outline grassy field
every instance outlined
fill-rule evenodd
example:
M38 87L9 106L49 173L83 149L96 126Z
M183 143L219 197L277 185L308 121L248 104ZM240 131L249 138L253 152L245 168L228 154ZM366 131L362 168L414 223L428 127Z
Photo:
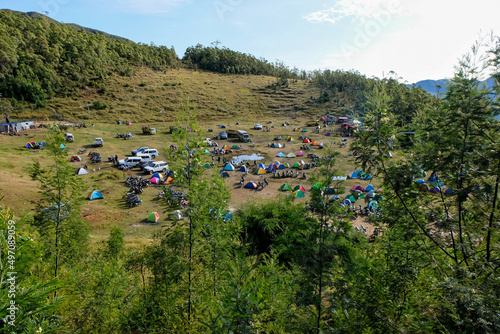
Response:
M168 122L164 127L162 122L147 124L159 128L158 135L142 135L142 124L135 124L131 126L103 123L98 123L92 127L71 130L75 137L75 142L68 144L70 155L77 154L79 149L87 149L86 153L81 156L83 160L74 164L75 169L87 163L90 174L81 176L85 181L86 188L85 196L93 190L99 190L104 196L104 200L86 201L81 214L92 228L92 239L96 242L106 239L112 226L119 226L127 235L127 246L132 247L147 243L152 234L170 223L169 212L156 198L162 187L153 185L146 189L140 197L143 201L141 206L130 209L126 207L123 197L128 189L123 183L129 174L143 175L138 169L123 173L107 161L108 156L117 155L121 159L130 154L131 150L144 146L160 150L160 156L155 160L167 160L164 149L174 142L171 134L167 134ZM230 129L241 129L249 132L255 145L243 143L241 149L235 150L227 158L238 155L258 153L265 157L261 162L267 165L275 161L287 162L291 165L300 159L309 162L306 156L311 151L322 157L323 150L304 151L305 156L301 158L276 158L279 152L297 154L303 144L300 140L286 143L286 148L269 148L268 144L277 136L292 136L295 140L301 135L307 134L317 141L333 147L341 153L337 161L337 169L345 175L355 169L348 147L338 147L341 137L326 136L326 128L322 128L320 134L313 134L310 127L306 133L292 131L294 127L303 127L308 118L295 118L251 119L232 116L218 121L202 119L198 121L203 131L213 127L214 133L204 133L215 137L218 125L223 123ZM17 216L28 214L34 207L32 202L39 197L37 184L30 179L26 169L36 158L44 165L50 161L42 150L31 150L22 147L27 141L42 141L48 130L42 129L24 131L21 136L1 136L3 153L0 157L0 191L5 197L1 205L12 207ZM233 171L225 181L231 193L230 209L236 209L248 202L256 203L287 195L277 190L285 181L293 186L301 184L309 191L312 185L309 180L292 178L282 179L274 179L267 174L270 185L262 190L251 190L242 188L238 185L241 172ZM274 128L267 132L252 129L254 122L266 123L271 120ZM90 150L100 152L104 162L92 165L87 155ZM147 215L153 211L157 211L161 217L158 225L152 225L145 222ZM135 136L132 140L116 139L114 134L130 132ZM95 137L104 138L104 147L95 149L91 146ZM349 189L356 184L367 185L369 181L347 180L344 185ZM235 138L227 140L217 140L218 144L241 145ZM248 174L246 181L263 181L263 176ZM291 124L286 127L280 126L285 120ZM313 169L305 171L310 177L314 173ZM308 201L308 191L305 197L296 201ZM217 167L223 169L222 161ZM207 162L212 159L207 154Z
M263 76L227 75L183 69L175 69L164 72L157 72L142 68L136 68L133 77L110 75L98 87L81 90L75 98L53 98L46 110L25 109L10 112L10 119L36 119L43 123L51 124L50 119L58 118L78 122L95 123L94 127L78 128L67 130L75 135L75 142L69 144L69 155L76 154L81 149L100 151L103 159L102 164L92 165L85 153L81 163L74 163L75 169L87 163L90 174L81 177L85 180L87 194L93 190L102 191L105 200L85 202L82 212L83 217L92 227L92 239L97 242L106 238L111 227L119 225L127 235L127 244L132 247L146 243L152 234L170 222L164 207L156 199L161 187L150 186L140 197L143 201L142 206L131 209L125 207L123 197L128 189L123 183L128 175L138 171L121 173L107 161L108 156L117 155L121 160L134 149L144 146L158 149L162 155L155 160L167 160L163 150L173 142L168 130L187 101L196 111L201 130L213 129L217 131L218 125L224 124L231 129L241 129L249 132L256 146L245 144L232 155L259 153L266 157L262 162L266 164L276 161L287 162L291 165L300 158L276 158L277 153L298 153L301 141L287 142L285 149L274 149L267 146L278 135L285 137L291 135L296 139L303 134L291 131L295 127L303 127L308 120L318 119L320 115L347 107L342 99L337 105L331 102L321 104L316 101L321 92L307 81L290 81L289 87L270 88L277 78ZM17 217L27 214L35 208L33 202L39 197L37 185L28 177L27 168L36 158L44 165L49 162L43 150L30 150L22 147L29 141L43 141L47 130L40 128L23 132L21 136L0 136L1 151L0 158L0 193L6 197L0 204L14 208ZM271 184L263 190L255 191L239 188L240 172L230 172L231 177L225 180L231 192L230 209L235 209L248 202L257 202L285 195L277 190L286 181L267 177ZM323 127L320 134L306 133L319 142L324 142L340 151L337 167L344 174L354 171L354 166L349 156L347 147L340 148L332 143L340 141L339 137L327 137ZM151 211L158 211L162 217L159 225L146 224L145 219ZM158 128L158 134L150 136L142 134L142 124ZM90 109L90 116L85 106L97 101L109 106L103 110ZM301 183L308 191L311 186L310 182L293 178L285 180L293 186ZM253 130L253 126L256 122L273 127L270 132ZM135 135L133 140L115 139L115 133L129 133ZM95 137L104 138L104 147L93 149L92 144ZM222 145L236 143L234 139L217 141ZM246 180L262 181L262 177L249 175ZM345 185L348 189L359 182L350 179ZM133 126L118 125L117 121L131 121ZM280 125L285 122L291 123L287 128ZM296 201L307 201L307 197ZM321 151L314 152L321 157Z

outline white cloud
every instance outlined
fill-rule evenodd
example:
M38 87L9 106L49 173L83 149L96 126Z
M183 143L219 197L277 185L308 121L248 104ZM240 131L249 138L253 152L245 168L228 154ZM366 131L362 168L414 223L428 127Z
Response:
M400 0L340 0L335 3L335 5L330 8L318 11L305 15L304 19L311 22L326 22L335 23L345 18L350 18L358 21L362 23L369 19L376 17L382 13L390 12L393 15L400 12L400 8L401 4Z
M191 0L118 0L114 0L109 2L111 2L113 6L124 12L128 12L132 13L143 14L166 13L171 11L172 9L180 6L185 3L189 3Z

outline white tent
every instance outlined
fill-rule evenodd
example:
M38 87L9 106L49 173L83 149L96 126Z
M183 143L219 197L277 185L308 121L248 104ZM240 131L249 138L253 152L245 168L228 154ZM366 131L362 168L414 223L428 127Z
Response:
M90 173L85 169L83 168L79 168L76 173L78 175L85 175Z
M174 210L172 214L174 218L174 219L179 220L183 217L181 216L183 216L181 211L177 210L175 210L175 212Z

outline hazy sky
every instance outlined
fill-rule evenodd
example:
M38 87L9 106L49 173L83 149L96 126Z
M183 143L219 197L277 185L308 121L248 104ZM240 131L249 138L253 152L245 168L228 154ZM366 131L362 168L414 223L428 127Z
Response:
M333 69L356 70L365 75L381 77L392 71L410 83L425 79L438 79L450 77L459 57L466 53L479 37L492 31L500 36L500 0L494 0L330 0L266 0L34 0L1 0L0 7L15 10L45 12L53 19L67 23L75 23L124 37L137 42L174 47L181 58L187 47L200 43L207 46L216 41L233 50L248 53L274 62L278 59L291 68L295 67L308 70L321 69Z

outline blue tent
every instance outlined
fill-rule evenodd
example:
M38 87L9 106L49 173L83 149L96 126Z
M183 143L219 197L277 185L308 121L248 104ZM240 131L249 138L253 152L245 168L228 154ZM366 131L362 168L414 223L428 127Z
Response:
M248 170L246 166L242 166L239 170L241 172L246 172L247 174Z
M253 181L251 181L247 183L244 187L244 188L253 189L257 189L257 183Z
M154 173L156 174L153 174L151 178L156 177L160 179L162 179L162 176L158 173Z
M372 209L377 210L378 208L378 202L374 200L372 202L371 200L368 206L369 209Z
M61 144L60 148L64 149L65 147L65 145L63 144Z
M173 170L170 170L167 175L167 177L171 176L172 178L174 174Z
M366 186L365 191L365 192L374 191L374 187L370 184Z
M278 164L278 169L286 169L286 165L282 164L280 164L279 166Z
M326 136L331 136L330 132L328 132L327 131Z
M261 163L262 164L260 164L257 166L263 169L266 169L266 166L265 165Z
M98 191L94 190L96 191L94 191L88 195L88 199L91 200L99 199L103 199L103 195Z
M276 169L274 164L270 164L270 165L267 170L268 173L271 173Z
M353 172L347 176L350 178L358 178L359 177L357 173L355 172Z
M228 173L226 172L228 171L224 171L220 173L220 176L223 178L228 178L230 177Z
M230 163L228 163L224 168L225 171L234 171L235 169L235 167Z
M220 125L220 128L226 128L225 125Z
M421 184L425 183L425 180L421 179L420 179L416 181L416 183Z

